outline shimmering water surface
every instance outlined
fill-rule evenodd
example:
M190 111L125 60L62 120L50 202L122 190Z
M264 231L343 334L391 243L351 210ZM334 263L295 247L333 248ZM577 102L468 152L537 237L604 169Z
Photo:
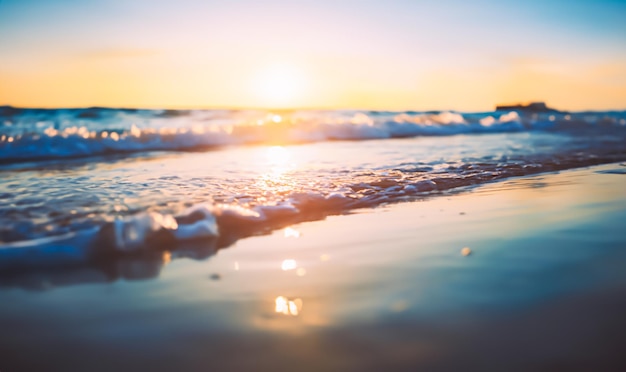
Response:
M259 233L291 223L399 201L414 200L504 178L625 160L626 112L562 113L489 112L485 113L421 112L300 111L286 112L196 110L182 111L108 109L101 108L54 110L20 109L4 106L0 111L0 241L7 247L66 247L105 246L112 251L141 251L156 240L170 248L190 240L219 238L222 247L242 236ZM16 250L4 251L3 255L12 255ZM0 259L9 267L14 263Z

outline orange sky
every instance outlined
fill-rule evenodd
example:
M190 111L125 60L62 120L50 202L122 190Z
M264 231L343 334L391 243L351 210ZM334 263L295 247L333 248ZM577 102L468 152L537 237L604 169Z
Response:
M391 109L452 109L468 111L491 110L496 103L542 100L558 109L626 109L626 28L620 20L626 7L617 2L590 2L585 6L541 7L541 2L514 3L486 1L471 7L460 1L436 5L419 1L359 2L295 1L288 6L279 1L187 1L157 6L147 1L133 1L61 0L57 2L6 0L0 3L0 104L36 107L120 106L129 107L286 107Z

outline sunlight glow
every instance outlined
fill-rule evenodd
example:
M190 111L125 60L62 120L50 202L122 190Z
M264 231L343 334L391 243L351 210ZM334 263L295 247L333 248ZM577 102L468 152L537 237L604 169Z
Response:
M162 254L162 256L163 264L166 265L170 263L172 259L172 256L170 252L168 251L164 251Z
M293 171L297 166L289 149L281 146L271 146L259 150L259 166L261 174L257 179L254 185L260 190L265 190L274 194L285 194L292 193L297 188L297 184L296 180L289 176L289 172Z
M284 166L288 163L291 158L291 154L285 147L279 146L273 146L267 149L266 155L268 162L273 166Z
M287 238L291 238L291 237L295 238L299 238L300 236L300 232L297 230L290 227L286 227L284 231L284 237Z
M303 305L302 300L298 298L291 300L286 297L282 296L278 296L275 300L275 312L286 315L297 316L301 311Z
M296 269L297 268L297 264L295 260L291 259L285 259L282 263L281 268L283 271L287 271Z
M254 91L262 105L271 106L292 106L298 101L302 99L309 85L306 75L299 69L294 66L287 64L277 64L266 68L260 72L254 82ZM273 118L274 122L280 122L280 116L276 115Z

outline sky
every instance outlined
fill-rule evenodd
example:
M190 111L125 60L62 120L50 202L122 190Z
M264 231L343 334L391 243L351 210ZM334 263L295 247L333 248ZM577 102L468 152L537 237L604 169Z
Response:
M388 110L434 110L487 111L499 103L543 101L554 107L571 110L626 109L626 1L605 0L447 1L393 0L281 0L177 0L0 0L0 104L30 107L74 107L97 106L163 108L259 107L264 108L342 108Z

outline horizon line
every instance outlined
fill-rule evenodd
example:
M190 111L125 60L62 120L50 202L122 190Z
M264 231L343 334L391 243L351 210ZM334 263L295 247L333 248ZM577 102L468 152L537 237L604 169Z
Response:
M38 107L30 106L23 106L7 104L0 104L0 108L24 109L29 110L76 110L99 109L124 110L163 110L184 111L203 110L254 111L285 112L292 111L359 111L382 112L459 112L468 113L495 112L497 106L504 106L525 105L535 102L545 102L543 101L521 101L516 103L498 104L493 105L493 110L480 110L462 111L454 109L384 109L362 108L305 106L297 107L287 107L233 106L172 106L168 107L156 106L111 106L101 105L79 106L42 106ZM565 113L570 112L616 112L626 111L626 107L622 108L572 110L553 108L549 106L547 107L556 111Z

